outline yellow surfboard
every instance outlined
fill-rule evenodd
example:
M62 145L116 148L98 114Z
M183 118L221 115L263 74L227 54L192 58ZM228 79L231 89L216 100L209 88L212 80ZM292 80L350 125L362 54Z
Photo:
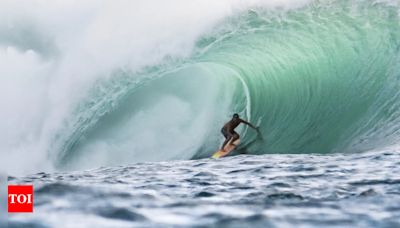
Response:
M224 147L225 151L226 152L222 152L221 150L219 150L211 157L214 158L220 158L225 156L230 152L239 144L240 140L238 139L232 143L234 144L232 145L227 145Z

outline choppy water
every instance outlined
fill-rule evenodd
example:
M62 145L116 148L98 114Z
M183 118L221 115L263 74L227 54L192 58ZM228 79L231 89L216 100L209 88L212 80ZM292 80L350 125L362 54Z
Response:
M34 185L34 214L8 214L9 227L152 227L318 227L385 227L389 228L400 227L400 152L395 150L386 151L349 155L338 154L334 155L241 155L218 159L208 159L152 163L142 163L117 167L99 168L91 170L52 174L40 173L19 178L8 176L8 184Z

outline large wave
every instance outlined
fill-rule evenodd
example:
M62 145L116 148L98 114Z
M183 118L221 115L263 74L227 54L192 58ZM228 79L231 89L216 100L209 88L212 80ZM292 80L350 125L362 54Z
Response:
M399 136L400 38L399 1L291 1L269 2L240 0L215 3L207 0L188 4L183 1L135 3L108 4L91 2L78 6L65 3L62 7L51 5L50 15L14 13L9 30L12 38L8 47L9 71L12 77L8 83L16 86L21 91L6 91L16 99L8 104L9 159L17 161L23 155L29 165L28 172L54 167L58 169L76 169L150 161L160 161L208 157L218 149L223 139L218 131L236 111L243 118L261 127L259 133L242 125L238 130L242 139L239 149L252 154L279 153L309 153L360 152L395 145ZM51 21L48 17L56 15L62 20ZM10 168L16 173L22 167Z

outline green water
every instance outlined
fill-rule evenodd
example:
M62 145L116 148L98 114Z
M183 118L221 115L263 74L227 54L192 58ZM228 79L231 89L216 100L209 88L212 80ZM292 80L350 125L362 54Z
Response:
M112 80L102 81L94 85L90 97L78 105L68 127L57 135L54 145L55 162L62 166L66 164L84 163L100 156L105 158L96 165L114 165L136 162L209 157L218 149L223 139L219 131L233 113L238 112L243 118L256 125L260 125L260 133L244 127L238 128L242 141L238 149L251 154L282 153L336 153L360 152L398 144L400 114L399 110L400 68L400 31L399 8L389 4L370 1L318 1L296 10L279 9L272 11L258 7L242 10L233 17L222 19L214 28L198 38L191 57L187 59L174 59L167 56L162 64L149 66L138 73L123 69L115 70Z

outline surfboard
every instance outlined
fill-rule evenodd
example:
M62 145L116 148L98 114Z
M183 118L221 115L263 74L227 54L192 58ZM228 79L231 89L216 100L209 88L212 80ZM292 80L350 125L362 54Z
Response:
M232 145L227 145L224 147L225 151L226 152L222 152L221 150L219 150L211 157L214 158L220 158L226 156L230 152L239 144L240 140L238 139L232 143L234 144Z

